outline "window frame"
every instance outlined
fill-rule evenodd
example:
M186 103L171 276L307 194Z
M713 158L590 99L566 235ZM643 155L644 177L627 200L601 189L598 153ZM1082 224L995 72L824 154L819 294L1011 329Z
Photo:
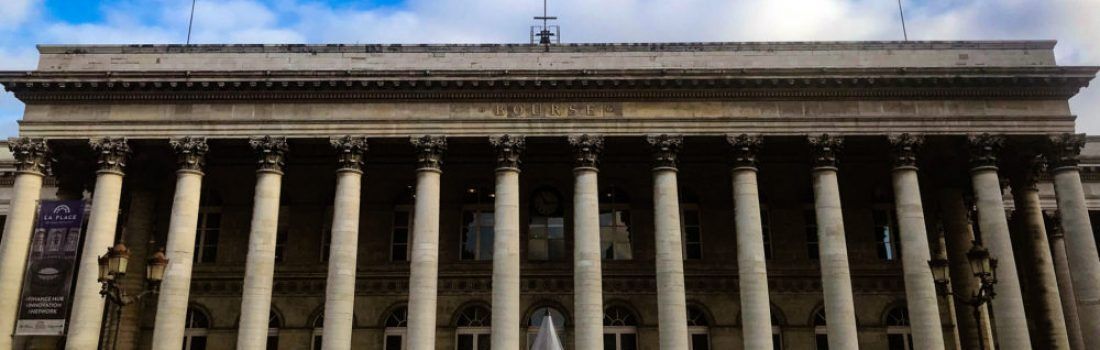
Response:
M818 349L818 345L823 336L826 344L828 344L827 315L823 306L816 309L813 313L811 323L814 329L814 350L826 350L828 349ZM820 319L820 323L817 321Z
M702 216L701 209L698 203L690 202L692 203L680 203L680 224L682 244L682 252L684 261L696 261L703 260L704 256L703 249L703 243ZM689 242L687 232L689 227L693 227L698 231L697 242ZM699 255L696 257L689 257L689 251L688 246L692 244L697 245ZM687 225L687 218L689 211L694 213L696 225Z
M332 229L332 225L334 217L334 205L327 205L322 217L324 218L322 223L320 235L320 246L319 263L327 263L331 257Z
M632 224L633 218L629 201L629 197L624 193L622 199L627 202L618 202L618 192L623 192L617 187L611 186L607 192L601 192L601 199L598 205L599 216L602 217L605 213L611 215L610 225L605 226L603 218L599 218L599 224L601 244L601 260L606 261L630 261L634 260L634 233L632 230ZM618 228L625 228L626 236L629 249L627 249L625 257L620 257L619 250L615 248L615 242L614 237L607 238L606 240L611 242L611 246L612 252L610 257L606 255L603 245L605 240L605 230L613 232ZM625 212L626 220L616 220L622 217ZM611 198L606 201L601 200L604 197Z
M459 260L465 262L478 262L493 261L493 255L492 248L494 243L491 241L488 244L490 251L486 253L482 251L483 244L481 234L483 229L488 228L492 233L491 240L495 240L495 207L491 204L463 204L461 212L462 217L461 220L459 242ZM467 240L471 235L474 239L474 249L472 258L467 257L465 249ZM483 215L490 215L492 220L486 227ZM477 228L476 232L466 232L470 224ZM472 219L471 223L466 222L467 214L470 214Z
M205 311L193 306L189 306L186 311L185 322L183 345L183 350L205 350L209 334L209 330L211 326L210 317ZM198 328L194 326L194 314L200 314L206 321L205 327ZM194 344L193 341L198 338L203 338L203 347L200 349L193 349Z
M807 257L812 261L820 261L820 244L819 229L817 221L816 207L813 205L803 206L803 228L805 237Z
M887 344L887 348L891 345L890 341L893 336L902 336L903 350L910 350L914 349L913 334L908 311L906 307L902 306L894 306L887 310L884 322L886 326ZM900 324L890 324L897 318ZM900 318L894 313L901 311Z
M324 313L322 312L313 318L313 322L311 322L312 328L311 336L310 338L311 350L320 350L323 345L323 329Z
M289 205L281 205L279 211L278 223L276 232L275 249L275 264L282 264L287 262L287 248L290 235L289 233L291 220L290 219L291 210Z
M872 206L871 212L872 230L874 237L876 256L880 262L897 263L901 261L900 235L896 212L894 205L886 203L879 203ZM883 213L886 221L886 227L889 242L884 241L880 231L882 227L876 218L879 213Z
M410 262L411 256L413 241L413 230L415 209L413 205L405 204L394 206L393 214L391 217L391 222L389 252L389 260L392 262ZM396 235L398 229L405 229L406 239L404 244L405 252L405 258L401 260L396 259L394 252L396 251L398 243L396 243ZM397 218L402 212L406 218L406 225L400 227L397 223Z
M194 251L192 261L193 264L216 264L219 247L219 242L224 221L224 215L222 206L201 206L198 213L198 220L196 228L196 237ZM218 226L211 228L208 224L211 215L217 215ZM212 244L208 242L210 232L215 232L215 236Z
M761 227L762 239L765 256L765 261L771 261L774 256L774 251L773 242L774 238L771 230L770 209L767 205L762 203L760 206L760 211Z
M383 321L384 332L383 333L383 343L382 341L383 350L390 350L385 348L387 344L387 340L391 337L399 337L400 341L401 341L400 350L406 350L408 345L407 342L407 331L408 309L406 304L398 307L391 308L385 319ZM391 318L395 317L400 312L403 318L398 318L398 326L391 326L388 324Z

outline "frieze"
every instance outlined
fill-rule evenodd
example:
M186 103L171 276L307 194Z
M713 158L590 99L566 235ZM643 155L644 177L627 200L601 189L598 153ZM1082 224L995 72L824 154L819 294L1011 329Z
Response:
M617 102L607 103L576 102L572 103L549 103L533 102L531 103L502 103L466 105L452 105L452 114L471 114L488 117L527 118L565 118L574 117L578 118L591 117L623 117L623 104Z

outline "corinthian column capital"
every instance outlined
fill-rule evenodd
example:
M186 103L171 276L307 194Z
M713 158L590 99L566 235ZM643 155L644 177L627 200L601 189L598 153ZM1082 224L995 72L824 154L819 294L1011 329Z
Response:
M263 137L254 137L250 139L249 144L256 153L258 158L258 172L267 172L282 173L285 166L285 154L288 150L287 139L283 137L261 136Z
M919 149L923 144L924 140L924 136L905 133L899 134L890 134L888 137L891 147L891 152L894 168L915 168L917 161L917 153Z
M1066 167L1076 167L1079 163L1079 156L1082 148L1084 147L1086 140L1085 134L1076 134L1064 133L1062 134L1054 135L1050 137L1051 146L1048 152L1047 159L1051 169L1056 169Z
M808 136L808 141L811 149L812 163L815 168L835 168L837 165L837 155L843 147L843 137L826 134L812 135Z
M971 166L974 168L985 167L997 167L997 157L1004 143L1005 139L1002 135L993 135L986 132L981 134L973 134L969 135L967 140L969 149Z
M89 141L91 148L97 153L97 172L109 172L122 174L131 153L131 150L125 138L115 138L105 137L98 139L93 139Z
M726 135L726 140L732 147L733 167L738 168L756 168L757 164L757 156L762 143L762 138L758 135L741 134L735 135Z
M417 159L419 169L436 170L440 170L443 162L442 158L447 148L446 138L443 136L423 135L410 138L411 142L417 151L418 159Z
M651 145L654 158L655 168L669 168L676 169L678 161L678 154L682 146L683 139L682 135L675 135L661 134L659 135L651 135L647 136L647 142Z
M498 169L518 169L521 163L520 156L524 152L526 145L524 136L516 136L506 134L489 137L490 143L496 151L496 162Z
M598 168L599 164L599 158L602 152L604 140L602 136L598 135L580 134L582 135L570 135L568 141L572 147L574 152L574 157L575 167L580 168Z
M205 156L209 149L206 138L204 137L192 137L188 136L183 138L173 139L168 142L177 155L177 163L180 170L193 171L202 172L205 165Z
M15 159L15 166L18 173L27 173L40 175L44 175L48 172L49 164L48 159L50 152L44 139L33 139L24 137L22 138L9 138L9 148Z
M337 171L352 171L361 172L363 164L363 155L368 149L367 137L362 137L344 136L342 137L334 137L330 139L330 143L337 153L337 160L338 166Z

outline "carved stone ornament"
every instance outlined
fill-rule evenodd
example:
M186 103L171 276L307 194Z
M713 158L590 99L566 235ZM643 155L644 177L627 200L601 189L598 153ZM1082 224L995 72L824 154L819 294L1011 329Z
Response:
M574 159L575 167L582 168L582 167L595 168L599 167L599 158L603 150L604 140L602 136L596 135L583 134L579 135L570 135L567 140L572 147L574 152Z
M732 147L733 167L743 167L756 168L757 164L757 155L760 149L762 142L762 138L758 135L741 134L737 135L727 135L726 140Z
M122 173L131 154L131 150L125 138L115 138L105 137L98 139L93 139L89 142L92 149L97 155L97 168L99 172L109 172Z
M509 168L512 169L518 169L521 163L520 158L525 149L526 145L524 136L515 136L506 134L490 137L489 141L495 150L496 154L496 164L499 169Z
M812 163L814 167L837 167L837 155L843 147L843 137L826 134L808 136L808 140L811 150Z
M32 138L9 138L9 148L15 159L15 166L18 173L28 173L41 175L45 175L49 168L49 150L44 140L40 139L33 139Z
M280 137L264 136L262 137L254 137L250 139L249 144L257 154L258 160L258 167L257 171L267 171L271 172L282 173L285 166L285 154L288 150L288 145L285 137Z
M923 145L924 139L924 135L916 135L908 133L903 133L899 134L891 134L887 136L891 146L891 153L893 164L895 168L908 167L916 167L918 150Z
M647 136L647 142L651 145L654 158L654 168L677 168L678 153L682 147L683 139L682 135L673 135L661 134L659 135L651 135Z
M981 134L974 134L968 135L968 144L970 156L970 163L973 168L993 166L997 166L997 157L1004 143L1005 139L1002 135L993 135L986 132Z
M446 138L442 136L423 135L411 138L411 143L417 149L418 167L421 169L433 169L437 170L441 169L443 156L447 148Z
M1056 169L1064 167L1076 167L1079 163L1080 150L1084 147L1086 141L1085 134L1075 134L1066 133L1057 135L1050 136L1051 147L1047 158L1051 169Z
M202 137L191 137L186 137L175 139L169 141L170 145L177 155L177 162L179 170L189 170L201 172L205 165L205 156L209 149L206 138Z
M1046 173L1047 169L1046 163L1046 159L1043 155L1039 154L1028 157L1021 162L1019 170L1012 179L1016 186L1020 186L1028 189L1038 191L1037 183L1041 176Z
M330 143L336 151L337 155L338 171L362 171L362 167L364 163L363 159L363 155L368 149L367 137L354 137L349 135L341 137L334 137L330 139Z

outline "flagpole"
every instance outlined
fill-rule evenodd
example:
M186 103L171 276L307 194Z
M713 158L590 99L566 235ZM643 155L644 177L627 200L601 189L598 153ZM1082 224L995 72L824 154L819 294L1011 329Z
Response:
M902 0L897 0L899 11L899 15L900 15L903 32L904 40L908 42L907 30L906 26L904 13L902 4Z
M192 3L190 15L187 34L186 45L189 45L191 40L192 28L195 10L195 7L197 0L192 0Z

